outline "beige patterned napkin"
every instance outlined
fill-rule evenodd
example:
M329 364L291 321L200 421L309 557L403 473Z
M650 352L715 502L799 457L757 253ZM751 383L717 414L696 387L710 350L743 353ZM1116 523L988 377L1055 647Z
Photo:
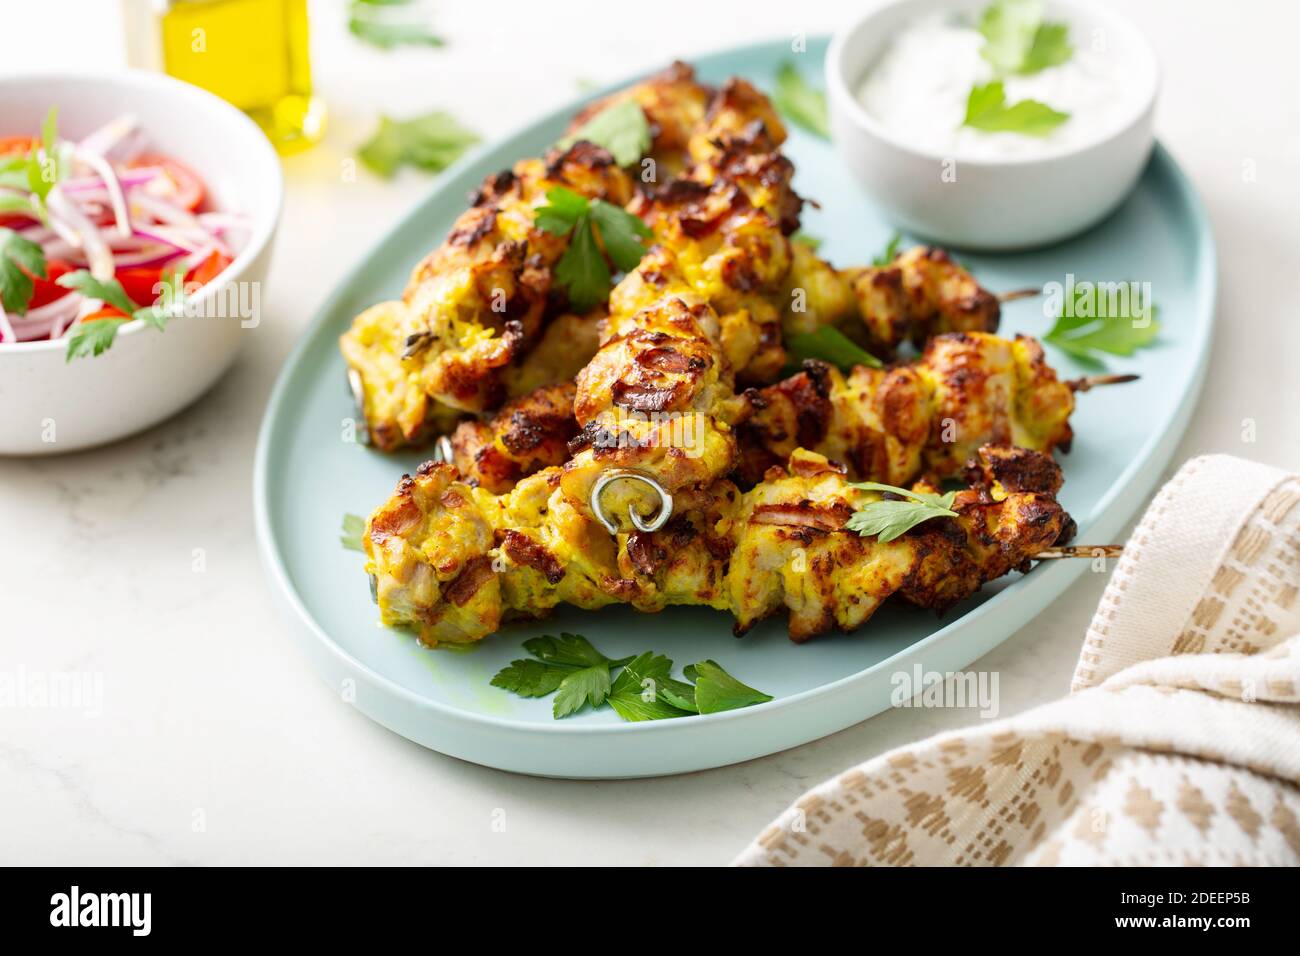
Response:
M1068 697L1014 717L947 733L869 760L812 789L765 829L735 862L742 865L1300 865L1300 481L1300 477L1239 459L1214 455L1192 460L1160 491L1125 547L1088 631Z

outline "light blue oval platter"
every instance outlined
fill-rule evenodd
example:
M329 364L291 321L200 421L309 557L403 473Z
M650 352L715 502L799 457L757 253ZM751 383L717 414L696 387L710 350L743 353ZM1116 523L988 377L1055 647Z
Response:
M341 283L309 327L279 377L261 428L254 483L257 532L270 584L316 669L364 714L414 742L468 761L524 773L571 778L618 778L687 772L750 759L807 742L857 723L890 706L891 675L903 670L951 671L963 668L1027 623L1087 569L1089 561L1048 562L1000 581L942 618L908 607L887 607L856 633L829 635L799 647L787 641L782 622L770 621L737 641L725 614L683 607L648 616L623 608L562 612L545 622L510 626L467 652L429 651L407 634L380 627L359 556L338 543L344 513L368 514L427 454L387 455L341 440L341 421L354 415L336 342L355 314L374 302L397 297L413 264L441 241L482 177L542 151L558 138L577 102L460 162ZM1061 458L1067 480L1061 498L1079 524L1078 542L1110 543L1151 493L1190 417L1209 354L1215 291L1215 255L1209 223L1193 190L1170 156L1158 146L1135 191L1118 211L1099 226L1067 243L1017 255L960 255L987 289L1013 289L1076 278L1150 281L1162 325L1156 346L1128 358L1107 359L1111 372L1140 372L1140 382L1083 394L1073 422L1077 436L1072 451ZM745 682L775 696L772 702L723 714L624 724L608 707L555 721L549 699L525 700L488 685L493 674L520 653L524 638L562 630L581 633L612 658L654 649L681 665L712 657ZM857 190L830 144L793 128L787 151L797 166L796 189L823 205L805 210L804 231L822 239L821 253L839 266L867 262L887 244L892 231ZM778 42L718 52L694 61L706 83L740 74L769 91L789 44ZM1008 303L1001 331L1042 335L1050 324L1039 301ZM824 40L796 59L810 82L819 82ZM1090 371L1051 347L1048 359L1068 378Z

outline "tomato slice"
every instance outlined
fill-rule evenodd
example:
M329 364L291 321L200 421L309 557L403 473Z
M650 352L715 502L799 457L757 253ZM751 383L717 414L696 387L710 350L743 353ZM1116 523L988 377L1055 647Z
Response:
M32 276L33 284L33 293L28 303L28 309L37 308L61 298L70 293L70 290L56 284L56 280L61 276L75 270L76 267L69 263L58 259L51 259L46 262L46 279Z
M20 155L27 155L38 142L36 138L24 136L11 136L9 137L0 137L0 157L8 157Z
M200 285L204 285L216 278L233 260L228 256L214 250L203 260L191 269L185 277L186 284L196 283Z
M165 155L144 153L138 156L130 163L132 167L161 167L167 182L160 187L158 183L151 183L145 188L151 192L158 189L156 194L192 211L201 205L205 196L205 188L199 176L177 160Z
M38 141L32 137L16 136L0 137L0 159L8 159L27 155ZM18 226L32 221L33 217L15 213L0 214L0 227L8 228Z
M160 266L119 268L115 275L128 297L137 305L146 306L154 304L159 297L157 289L162 281L163 271Z
M84 317L83 322L85 322L102 319L110 319L125 320L130 318L119 310L111 306L105 306L100 309Z

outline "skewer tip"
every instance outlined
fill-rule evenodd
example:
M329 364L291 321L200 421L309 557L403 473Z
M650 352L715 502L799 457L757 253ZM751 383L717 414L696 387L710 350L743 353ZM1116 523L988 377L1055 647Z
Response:
M1125 547L1121 544L1109 544L1107 545L1079 545L1055 547L1043 550L1032 556L1034 560L1043 560L1077 558L1093 559L1098 557L1109 558L1118 558L1122 553Z
M1005 303L1021 299L1035 297L1042 294L1042 288L1025 288L1003 292L997 295L999 303Z
M1104 375L1085 376L1065 382L1075 392L1085 392L1094 387L1116 384L1122 384L1137 381L1141 377L1136 374L1108 374Z

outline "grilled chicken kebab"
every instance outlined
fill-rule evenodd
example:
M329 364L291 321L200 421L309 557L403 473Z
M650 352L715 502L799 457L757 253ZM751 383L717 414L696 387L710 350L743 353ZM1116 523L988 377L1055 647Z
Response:
M786 362L781 337L832 323L878 355L889 357L905 338L918 343L942 331L993 331L998 320L998 302L940 250L923 247L906 252L887 266L836 270L804 245L784 243L770 263L750 263L744 247L717 258L717 246L735 238L717 230L742 202L766 213L784 236L796 230L801 202L790 188L791 164L778 151L786 133L768 100L749 83L733 79L715 91L697 83L689 66L679 63L644 82L590 106L573 121L571 132L614 104L633 99L646 113L659 188L636 182L603 149L581 141L487 178L444 243L415 268L401 300L378 304L359 315L340 343L373 445L385 451L420 444L449 431L465 414L489 411L508 398L568 378L596 353L594 324L571 315L553 319L564 299L552 273L569 240L536 227L535 216L549 190L560 185L584 196L625 205L652 224L677 215L675 224L657 231L656 240L669 247L680 234L697 240L711 230L721 237L712 250L715 261L690 261L691 250L677 249L680 271L719 312L718 339L737 379L744 384L769 384ZM539 331L551 344L568 343L569 363L533 362ZM765 276L755 287L743 288L760 264Z
M1072 436L1069 420L1080 384L1061 380L1046 362L1041 345L1031 337L1002 338L986 333L948 333L931 339L921 359L881 370L858 365L848 375L825 363L809 360L801 372L768 387L744 391L745 408L734 425L740 453L733 478L744 488L761 481L768 467L784 462L798 446L846 464L850 478L905 486L921 477L933 482L960 476L966 461L984 444L1012 444L1048 454L1069 448ZM575 394L575 385L566 381L511 403L489 421L463 422L453 435L454 462L466 480L500 494L531 471L568 460L566 444L579 429L575 418L556 414Z
M833 629L857 629L890 595L923 607L943 610L1073 534L1073 522L1054 498L1062 482L1059 468L1045 454L1003 446L985 446L970 464L967 489L958 493L952 507L958 517L929 520L887 543L843 528L850 515L880 494L851 487L842 469L816 453L800 450L748 493L724 479L692 494L662 531L612 535L573 508L561 488L562 470L551 467L526 478L501 497L464 482L454 464L429 462L399 482L395 494L370 517L364 541L374 591L384 623L409 628L428 646L479 641L513 617L539 617L562 603L592 609L620 602L648 612L672 605L700 605L733 613L738 636L771 615L787 612L790 638L799 642Z
M511 169L487 178L444 242L415 268L400 301L380 304L360 314L339 344L359 390L371 441L384 451L425 441L459 411L476 412L496 407L502 400L501 370L524 353L539 332L554 285L553 268L567 247L568 239L539 229L534 219L549 190L563 186L588 199L600 199L623 206L633 197L632 179L604 149L580 140L566 149L554 149L543 158L523 159ZM679 64L621 94L639 102L652 128L652 155L666 155L682 149L692 128L703 119L708 91L697 83L689 67Z

